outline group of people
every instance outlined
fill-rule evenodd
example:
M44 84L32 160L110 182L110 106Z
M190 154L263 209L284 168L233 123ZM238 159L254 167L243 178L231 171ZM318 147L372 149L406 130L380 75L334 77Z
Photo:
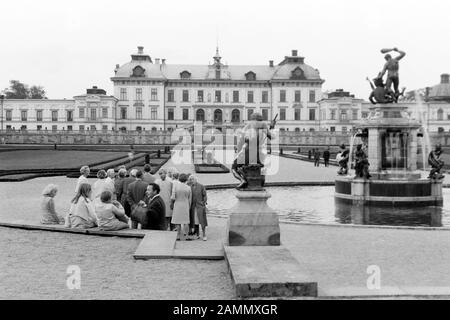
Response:
M71 202L70 210L64 217L56 212L54 200L58 190L57 186L53 184L46 186L42 193L43 197L41 205L42 217L41 222L45 224L64 224L69 228L80 228L84 229L97 227L104 231L113 231L131 228L137 228L153 230L163 230L178 231L178 240L191 240L200 239L200 226L203 240L207 240L206 232L207 222L207 193L205 187L199 183L194 175L177 172L175 168L159 170L159 178L152 175L150 164L145 164L143 171L136 169L127 170L125 166L119 167L117 174L114 169L98 171L95 183L91 186L88 179L90 172L89 166L82 166L75 190L75 194Z
M327 148L327 149L323 151L323 153L319 150L321 149L313 149L308 151L308 159L310 159L311 160L313 156L314 161L314 165L315 167L319 167L320 165L320 160L322 156L323 158L325 167L329 167L329 162L331 154L330 151L330 147Z

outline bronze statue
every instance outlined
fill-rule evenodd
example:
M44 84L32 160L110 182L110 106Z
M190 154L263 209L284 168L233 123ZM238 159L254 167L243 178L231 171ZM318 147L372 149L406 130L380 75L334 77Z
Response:
M396 48L391 49L382 49L381 52L386 53L385 58L386 62L383 68L378 77L378 78L382 78L387 71L387 76L386 83L385 87L387 92L392 94L394 97L394 101L397 102L400 95L399 86L399 62L406 54L406 53ZM388 52L390 52L393 51L400 53L397 57L393 58ZM391 88L392 84L395 87L393 92Z
M372 176L369 173L369 164L366 153L362 147L362 144L358 144L355 153L355 178L361 178L368 179Z
M374 83L373 83L367 78L366 78L369 82L371 86L372 90L371 94L369 97L369 101L373 104L384 104L393 103L395 99L395 97L390 93L392 92L387 91L383 82L383 81L382 77L373 79Z
M346 147L345 144L341 144L340 146L340 150L341 149L337 155L336 159L338 162L340 168L338 172L338 175L347 175L348 171L349 151Z
M442 149L440 145L436 145L435 150L430 152L428 158L428 163L432 168L429 175L428 179L443 179L444 175L440 172L444 165L444 161L440 158L442 154Z
M241 182L236 188L241 190L243 189L260 190L264 185L265 180L264 175L261 174L261 169L264 165L266 154L263 149L267 147L267 140L273 139L271 131L274 127L276 123L276 116L269 126L264 122L261 114L257 113L253 113L249 122L242 130L239 136L237 144L237 154L231 168L232 174Z

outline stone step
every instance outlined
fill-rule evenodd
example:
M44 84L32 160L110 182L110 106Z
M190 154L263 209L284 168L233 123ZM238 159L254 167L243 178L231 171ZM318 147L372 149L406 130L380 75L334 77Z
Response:
M159 259L168 258L166 259L172 258L176 240L177 236L177 232L161 231L149 231L139 245L133 256L137 260Z
M176 241L177 236L177 232L163 231L146 231L148 232L139 245L133 256L137 260L162 259L182 259L205 260L222 260L224 256L222 245L213 237L213 241L204 241L200 240L190 241Z
M235 246L237 247L224 246L225 257L227 261L231 276L236 289L237 296L241 298L268 297L317 297L318 288L317 283L310 278L307 274L306 268L295 259L290 252L283 246Z

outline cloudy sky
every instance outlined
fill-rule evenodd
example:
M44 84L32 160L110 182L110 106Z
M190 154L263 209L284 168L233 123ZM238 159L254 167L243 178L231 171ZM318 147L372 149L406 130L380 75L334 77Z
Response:
M450 4L448 0L407 1L381 0L374 1L360 0L279 0L275 1L231 0L226 1L206 0L181 1L177 0L138 0L116 1L89 0L67 1L46 0L34 1L17 0L2 2L0 21L0 88L7 88L10 79L45 86L49 98L71 98L95 84L112 93L111 77L116 63L126 63L141 44L152 58L165 58L169 64L206 64L211 61L218 40L223 61L229 64L268 64L269 59L279 62L295 48L305 58L305 62L320 70L322 78L326 80L323 90L342 88L366 99L369 94L369 87L364 77L373 77L381 70L384 61L379 49L396 46L408 54L401 62L401 86L414 89L437 84L441 73L450 73L450 23L448 19Z

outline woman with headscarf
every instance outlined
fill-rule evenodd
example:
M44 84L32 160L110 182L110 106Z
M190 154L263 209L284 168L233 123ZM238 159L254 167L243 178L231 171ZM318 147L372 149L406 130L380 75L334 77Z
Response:
M48 184L44 189L42 193L43 197L41 204L41 210L42 214L41 223L44 224L59 224L64 223L64 219L62 216L58 215L55 209L54 197L57 195L58 187L54 184Z

